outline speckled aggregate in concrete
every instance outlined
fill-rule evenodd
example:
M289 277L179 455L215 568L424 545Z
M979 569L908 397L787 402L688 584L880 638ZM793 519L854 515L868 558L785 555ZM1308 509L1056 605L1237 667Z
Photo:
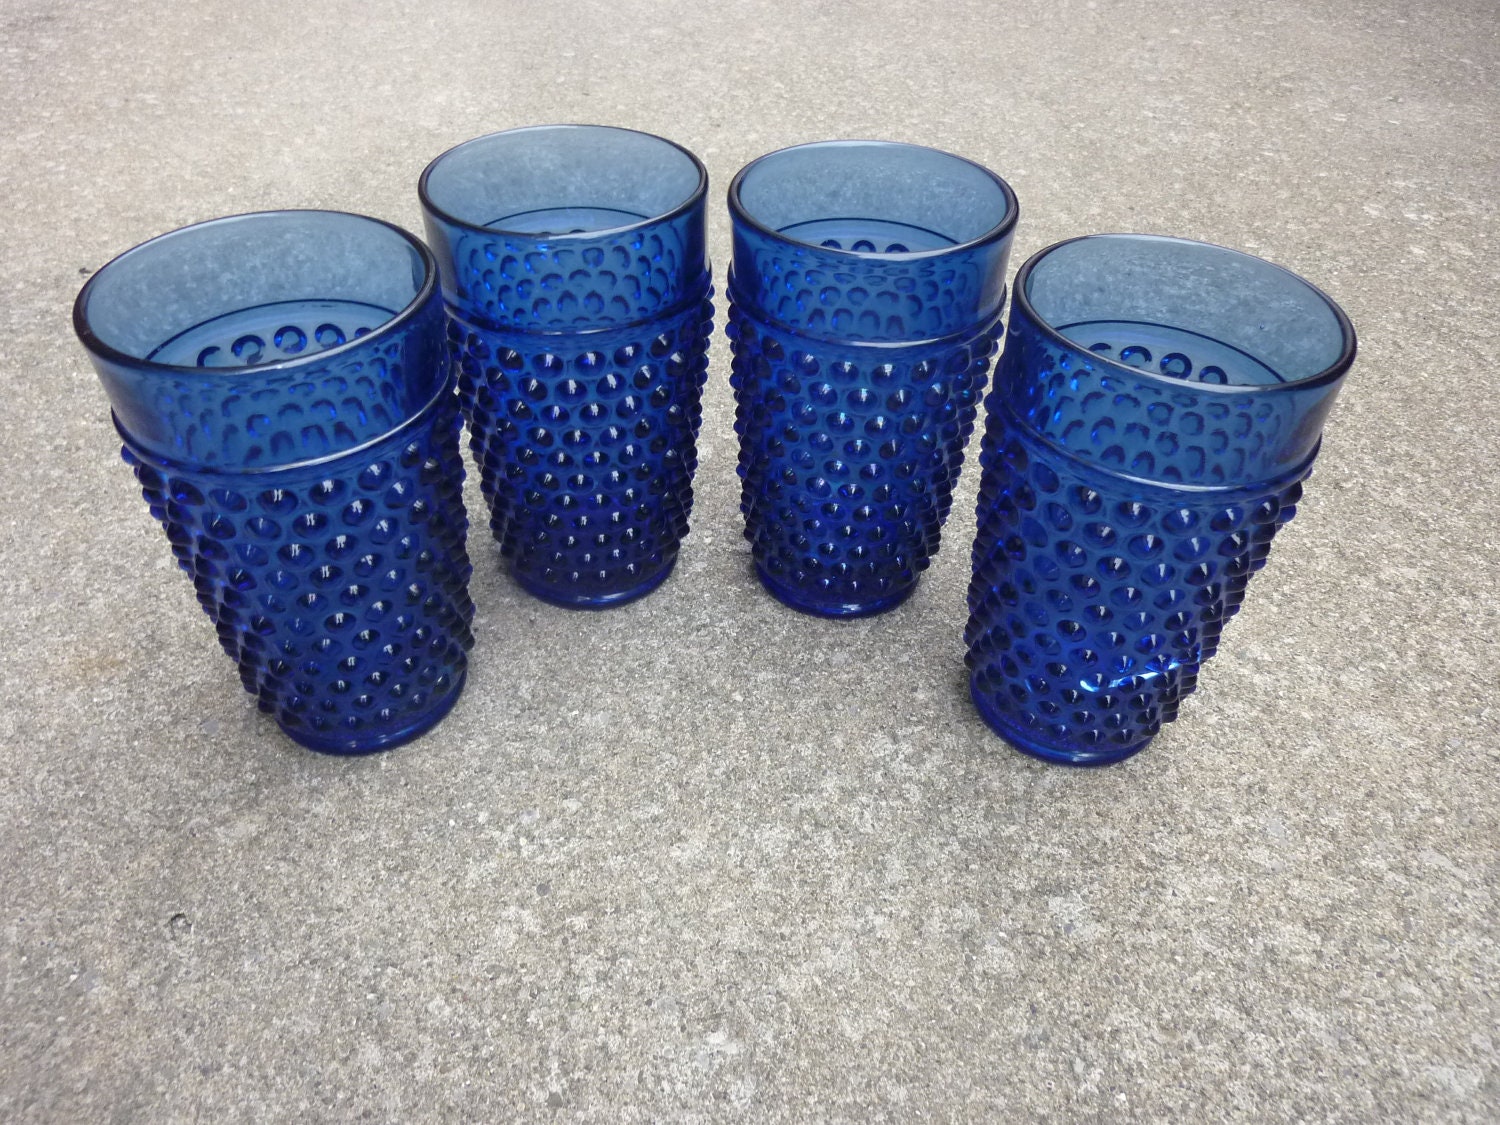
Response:
M1500 21L1490 3L1186 2L664 3L116 3L7 0L0 7L0 394L0 1117L8 1121L333 1120L1338 1120L1493 1121L1500 1117L1496 884L1500 539L1495 358ZM501 573L485 534L474 537L479 640L467 693L436 733L395 754L347 762L301 752L250 706L118 458L104 399L68 324L81 275L145 236L216 214L278 206L344 207L420 228L414 180L429 157L469 135L524 123L572 120L646 127L692 147L713 174L712 247L722 280L728 249L721 193L741 163L776 146L836 135L927 141L993 165L1015 185L1024 207L1013 265L1049 241L1093 230L1146 230L1204 238L1270 256L1330 290L1361 329L1361 351L1303 505L1180 719L1144 755L1109 771L1071 772L1019 757L986 732L964 696L960 638L975 478L965 478L940 558L908 605L869 622L828 624L785 611L751 581L738 515L726 348L715 342L695 525L676 576L645 603L582 617L529 600Z

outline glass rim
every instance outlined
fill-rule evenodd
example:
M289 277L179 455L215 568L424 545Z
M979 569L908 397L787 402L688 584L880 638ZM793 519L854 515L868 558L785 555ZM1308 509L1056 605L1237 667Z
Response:
M1338 303L1319 287L1292 270L1254 254L1206 241L1167 235L1123 232L1097 232L1068 238L1044 247L1030 256L1017 271L1012 288L1012 299L1052 341L1074 351L1087 353L1092 361L1109 370L1167 388L1200 391L1217 395L1259 395L1302 390L1337 382L1351 368L1357 352L1357 337L1352 322ZM1032 272L1047 256L1065 246L1087 240L1161 241L1208 248L1249 261L1284 274L1298 282L1323 302L1333 315L1342 339L1339 355L1325 368L1301 379L1267 384L1222 384L1190 382L1143 368L1136 368L1099 353L1094 353L1062 333L1047 319L1041 316L1030 299L1029 283Z
M438 261L423 241L395 223L358 213L327 209L303 209L287 208L219 216L163 232L115 255L91 275L74 300L72 317L75 334L88 351L111 363L177 376L219 380L274 373L321 363L326 357L343 355L403 328L427 303L438 288ZM311 215L337 216L385 227L403 238L418 254L423 266L423 280L411 300L389 318L366 333L328 349L265 363L238 367L204 367L169 364L125 353L97 336L88 320L87 305L97 280L119 262L166 239L211 226L247 220Z
M361 455L378 446L396 439L424 422L446 397L454 396L457 382L451 372L442 381L429 399L402 421L356 445L301 460L253 466L237 466L233 464L208 464L181 460L153 450L122 423L117 410L110 408L111 422L124 444L140 459L169 472L179 472L230 479L271 477L314 469L353 456Z
M745 224L768 238L785 243L808 248L838 258L861 261L890 261L907 262L938 258L974 249L1002 239L1013 231L1019 219L1019 200L1009 183L996 172L975 160L934 147L909 142L874 139L847 138L807 142L774 150L751 160L736 173L728 189L728 203L732 218ZM856 146L902 148L932 153L970 166L980 171L998 187L1005 202L1005 212L993 226L973 238L944 247L928 250L891 252L861 251L829 247L777 231L763 222L749 211L741 197L742 184L748 174L765 162L785 153L807 149L849 147Z
M694 153L683 145L654 133L620 126L585 123L558 123L523 126L486 133L451 146L429 161L418 178L418 198L424 210L444 222L471 232L503 235L539 243L579 244L653 226L674 220L688 213L706 197L709 177L706 166ZM697 175L697 181L686 197L672 207L653 216L616 226L579 232L540 235L536 233L474 223L453 214L433 201L428 186L434 172L442 162L462 149L504 137L532 132L561 132L595 130L637 135L665 145L688 157Z

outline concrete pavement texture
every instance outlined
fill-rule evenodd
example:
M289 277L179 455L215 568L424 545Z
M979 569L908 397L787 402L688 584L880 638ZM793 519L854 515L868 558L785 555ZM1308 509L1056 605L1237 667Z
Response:
M1500 18L1491 2L935 1L927 4L337 2L0 2L0 358L5 404L0 463L0 1117L7 1121L349 1120L726 1121L1492 1121L1500 1119L1497 918L1498 406L1489 386L1500 283ZM1013 266L1047 243L1096 230L1192 236L1258 253L1305 275L1345 305L1362 341L1305 500L1178 721L1127 764L1080 773L1017 755L986 730L966 699L961 640L976 474L966 472L940 554L912 600L885 616L843 624L800 617L760 591L740 531L727 346L714 340L693 531L674 577L640 604L583 616L527 598L501 570L470 475L478 642L466 694L433 734L391 754L344 761L301 751L251 706L120 461L105 399L69 325L70 304L86 273L147 236L218 214L287 206L353 209L421 230L414 181L429 158L470 135L546 121L590 121L658 131L698 152L712 173L711 248L721 284L729 253L723 190L743 162L782 145L836 136L915 140L969 156L1006 175L1023 203Z

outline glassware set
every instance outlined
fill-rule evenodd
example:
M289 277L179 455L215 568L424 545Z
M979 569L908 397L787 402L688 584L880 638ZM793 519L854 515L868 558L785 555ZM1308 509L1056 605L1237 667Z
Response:
M281 211L221 218L162 235L122 254L91 276L75 302L74 325L109 395L125 457L246 687L289 737L316 751L363 754L401 744L438 723L461 693L473 638L459 431L465 422L498 547L523 589L558 606L601 609L646 596L670 575L688 527L714 308L704 229L708 173L688 150L651 134L600 126L539 126L480 136L437 157L418 181L428 243L376 219L337 212ZM1136 753L1177 713L1280 527L1292 518L1331 404L1355 356L1355 332L1339 306L1308 282L1258 258L1203 243L1145 235L1087 235L1043 249L1019 269L1008 327L1002 327L1007 261L1020 210L1013 190L995 173L961 157L910 144L842 140L794 146L751 161L728 189L734 248L727 284L744 526L759 582L791 608L832 619L878 614L907 599L938 546L1000 336L1006 343L987 399L966 640L973 703L991 729L1022 751L1067 764L1106 764Z

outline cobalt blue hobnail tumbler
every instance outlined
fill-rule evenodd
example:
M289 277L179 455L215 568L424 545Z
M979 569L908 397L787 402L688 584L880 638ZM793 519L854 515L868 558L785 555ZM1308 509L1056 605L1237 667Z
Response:
M1010 744L1047 760L1078 765L1106 765L1142 750L1195 687L1200 666L1216 652L1222 627L1241 606L1248 578L1264 565L1276 530L1291 519L1320 442L1323 423L1355 355L1355 333L1341 309L1317 288L1279 267L1243 253L1187 240L1135 235L1097 235L1056 244L1032 257L1018 272L1007 340L988 407L966 639L973 700L987 723Z
M422 734L448 712L462 690L472 638L457 399L446 352L436 261L415 236L381 221L337 212L283 211L222 218L161 235L110 261L86 283L75 304L74 325L109 395L124 454L244 684L287 735L311 750L361 754L394 746Z
M1014 193L996 174L963 158L915 145L842 140L804 145L764 155L741 170L728 192L733 228L730 323L745 528L760 581L780 601L803 612L835 618L877 614L904 601L936 551L986 378L1005 297L1004 274L1019 209Z
M649 594L669 576L687 531L713 309L704 233L707 171L688 150L651 134L600 126L542 126L495 133L463 143L436 158L418 182L429 240L438 255L463 406L495 537L518 582L535 596L566 607L603 609Z

